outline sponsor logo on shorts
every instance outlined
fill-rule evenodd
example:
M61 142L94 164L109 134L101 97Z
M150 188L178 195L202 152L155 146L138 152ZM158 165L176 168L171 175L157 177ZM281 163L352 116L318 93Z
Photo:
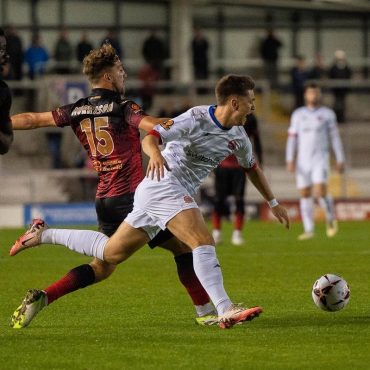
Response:
M184 195L184 199L183 197L185 203L193 203L194 201L192 197L187 195L185 197Z
M161 123L160 124L165 130L169 130L174 123L175 122L171 119Z

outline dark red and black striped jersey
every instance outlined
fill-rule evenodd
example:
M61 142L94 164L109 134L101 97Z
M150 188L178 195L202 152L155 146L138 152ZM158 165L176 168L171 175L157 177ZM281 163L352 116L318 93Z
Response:
M141 107L132 101L123 100L119 94L110 89L93 89L91 95L72 104L60 107L52 112L56 125L60 127L71 126L75 134L87 152L99 177L96 198L103 198L121 195L135 192L136 188L143 178L142 159L139 126L141 120L146 116Z
M10 113L11 103L12 102L10 90L8 86L4 81L0 80L0 154L5 154L8 150L11 143L13 139L12 125L10 117Z

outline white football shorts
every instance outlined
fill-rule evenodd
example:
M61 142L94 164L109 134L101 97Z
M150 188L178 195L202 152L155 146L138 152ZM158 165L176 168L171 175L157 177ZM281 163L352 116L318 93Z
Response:
M309 187L315 184L327 183L328 181L330 169L328 164L325 162L319 162L309 167L297 164L296 177L296 183L298 189Z
M142 228L148 235L151 240L161 229L164 230L167 223L181 211L192 208L198 208L198 206L193 198L182 185L175 180L166 176L159 181L146 178L140 183L136 190L134 198L134 206L132 212L128 215L124 221L135 228Z

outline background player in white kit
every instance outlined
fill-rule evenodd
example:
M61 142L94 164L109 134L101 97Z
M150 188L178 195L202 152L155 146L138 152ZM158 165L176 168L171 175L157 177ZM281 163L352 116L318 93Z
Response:
M335 217L333 199L328 193L327 188L330 166L330 141L336 158L336 168L341 174L344 170L344 156L342 144L338 130L336 117L333 110L321 105L321 90L316 84L312 83L306 86L304 92L305 106L297 109L293 112L289 129L286 150L287 171L296 173L296 179L297 187L300 191L300 208L304 229L304 233L298 236L299 240L311 239L314 235L314 217L313 212L314 208L313 195L318 199L320 205L325 211L327 226L326 231L327 237L332 237L338 232L338 226Z
M231 154L235 155L240 163L249 173L249 178L270 206L273 214L282 223L289 227L289 220L286 210L278 204L269 186L263 173L254 160L251 144L242 126L246 118L254 109L254 81L249 77L230 75L221 78L216 87L217 106L200 106L192 108L183 114L157 126L142 142L144 151L150 158L147 170L147 176L140 184L135 192L134 208L111 238L95 231L64 230L40 228L27 234L27 238L20 237L9 252L13 256L23 249L45 243L60 244L80 253L96 257L109 263L118 264L128 258L145 244L162 229L167 227L175 236L192 248L194 269L201 283L211 299L218 313L220 327L227 328L241 322L250 320L262 312L260 307L246 308L232 303L223 286L223 280L220 266L215 252L214 241L194 200L194 196L203 180L221 161ZM160 153L159 142L166 145L164 151Z

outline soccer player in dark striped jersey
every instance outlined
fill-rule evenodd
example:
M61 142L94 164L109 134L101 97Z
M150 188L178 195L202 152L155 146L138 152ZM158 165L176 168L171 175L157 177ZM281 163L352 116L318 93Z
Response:
M10 91L8 86L1 78L3 68L7 63L9 59L9 56L6 51L6 40L5 35L3 29L0 28L0 154L4 154L7 153L13 140L13 135L11 121L10 116L11 100L11 96Z
M100 231L109 236L113 235L121 223L132 210L135 190L143 177L140 136L139 129L149 132L157 124L163 120L149 116L133 101L124 100L126 74L122 64L113 47L107 43L89 53L83 61L83 72L88 78L92 86L92 94L72 104L60 107L51 112L18 114L12 117L14 129L33 129L43 127L61 127L70 126L85 149L99 176L96 198L96 209ZM62 296L107 278L115 270L115 265L95 258L91 263L76 267L65 276L50 286L42 290L35 289L28 292L20 307L14 313L11 324L14 328L27 326L40 309ZM197 312L197 322L201 324L212 324L217 316L212 316L214 309L207 294L200 283L194 271L191 249L177 240L167 231L163 231L148 243L152 248L158 245L169 250L174 254L179 277L191 297ZM30 229L41 226L34 222Z

